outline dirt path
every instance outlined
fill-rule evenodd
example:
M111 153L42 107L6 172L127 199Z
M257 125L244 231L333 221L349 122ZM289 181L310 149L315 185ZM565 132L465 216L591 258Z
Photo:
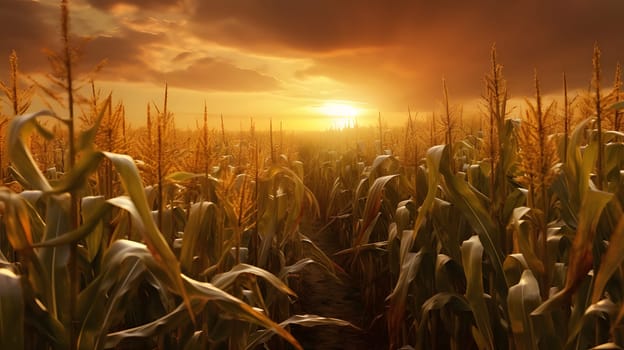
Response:
M324 269L318 265L314 264L308 266L302 277L299 304L300 312L322 316L338 318L348 321L360 328L365 328L363 316L363 307L360 301L359 292L353 285L346 274L338 273L339 280L329 277ZM318 326L313 328L298 327L292 330L295 336L305 349L366 349L370 348L367 343L365 331L347 327L325 326ZM334 253L339 250L339 245L335 235L329 230L311 232L306 235L312 240L331 258Z

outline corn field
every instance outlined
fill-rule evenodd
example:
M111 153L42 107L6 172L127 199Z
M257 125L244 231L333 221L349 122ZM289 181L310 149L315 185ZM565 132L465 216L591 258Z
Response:
M483 113L468 119L450 103L446 80L442 83L443 112L424 119L408 113L403 128L384 128L380 115L378 130L350 128L325 132L338 141L320 145L317 137L293 137L281 130L257 131L253 119L245 132L209 129L207 110L194 131L177 129L166 86L161 104L147 104L145 127L133 128L127 124L124 105L97 88L97 83L72 75L75 63L68 32L68 9L63 1L63 50L50 55L54 73L48 81L20 87L17 53L9 57L11 81L0 85L4 94L0 138L0 349L301 349L306 348L477 349L624 349L624 109L619 66L613 86L605 89L600 64L600 48L594 47L591 90L569 99L565 73L561 101L544 101L537 71L533 79L535 92L520 109L511 109L503 68L492 48L490 71L484 76ZM64 106L62 115L51 110L31 111L31 98L37 89Z

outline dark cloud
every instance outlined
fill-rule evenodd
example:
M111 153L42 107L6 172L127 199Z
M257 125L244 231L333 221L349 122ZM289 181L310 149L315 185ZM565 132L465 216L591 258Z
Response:
M88 0L88 3L94 7L104 9L110 9L116 5L121 5L121 4L134 6L138 8L151 9L166 9L175 8L181 5L182 1L170 0Z
M165 74L164 77L170 85L190 89L228 91L243 91L243 92L276 90L280 88L280 82L276 79L270 76L262 74L254 70L240 68L230 63L210 58L204 58L195 62L186 68L178 70L171 71Z
M352 83L362 88L373 85L371 90L381 86L388 102L402 104L429 101L423 104L431 108L441 97L441 78L446 77L453 99L468 99L478 97L482 90L482 80L490 65L490 48L496 42L499 62L504 65L504 73L508 80L511 94L515 96L532 95L533 73L536 68L547 93L560 90L562 72L567 72L570 86L581 89L588 83L591 75L591 59L594 42L598 42L603 50L603 71L610 81L617 59L624 59L624 39L621 35L621 25L618 18L624 11L624 2L618 1L589 2L572 0L540 2L479 1L450 7L448 2L436 3L437 8L418 7L404 4L402 14L385 18L385 22L373 27L394 28L383 42L363 34L372 29L356 21L353 28L335 27L344 43L333 47L329 40L325 48L338 53L320 55L313 53L317 48L308 40L301 41L295 49L308 51L315 61L314 66L299 72L300 76L321 75ZM293 32L286 27L273 29L291 38L281 41L284 46L296 41ZM371 47L380 46L365 54L358 54L358 47ZM340 47L346 49L351 48L353 52L339 52ZM311 28L306 35L315 36L315 31Z
M150 47L164 41L163 34L151 34L133 31L127 31L122 35L111 37L98 37L88 42L85 51L87 55L84 66L93 67L104 58L106 62L98 78L116 81L149 82L160 84L166 81L172 86L189 89L220 91L259 91L274 90L278 88L280 84L276 79L253 70L240 68L231 63L211 58L197 58L198 54L190 52L185 52L177 55L168 63L163 64L168 72L159 71L150 60L150 52L156 48ZM177 70L176 67L186 66Z
M113 13L117 5L131 5L138 9L113 20L117 28L104 35L96 35L85 47L84 65L89 67L106 58L108 62L101 74L107 80L139 81L161 83L165 81L182 88L215 91L266 91L287 90L289 81L304 85L311 77L324 76L345 84L342 98L364 99L381 109L403 110L408 104L434 109L441 98L441 78L446 77L452 100L466 100L478 97L482 91L483 76L489 70L490 48L495 43L513 97L531 96L534 68L538 71L545 92L556 92L560 90L562 72L567 72L571 88L584 88L591 78L591 59L594 42L601 44L604 85L610 84L617 60L624 60L624 40L622 22L624 1L620 0L521 0L436 1L414 0L263 0L86 0L101 13ZM42 71L47 69L46 59L41 53L41 47L54 47L58 39L58 7L25 0L1 0L0 5L0 28L4 36L0 43L0 57L7 57L12 48L18 50L23 70ZM262 55L270 56L273 69L280 58L305 58L308 66L300 68L294 76L273 76L248 67L259 66ZM156 50L169 50L172 60L153 62ZM244 65L227 54L229 50L236 53ZM199 47L180 46L185 39ZM215 43L220 45L220 56L212 51ZM0 68L0 80L5 71Z
M99 36L88 41L84 49L85 55L85 61L80 65L88 69L93 67L105 59L105 63L98 77L110 80L115 80L139 82L151 81L154 74L147 57L149 52L150 45L155 44L164 40L162 34L151 34L128 30L121 34L113 37L107 36Z
M23 71L29 71L38 70L44 68L47 61L45 55L42 54L42 48L55 46L58 37L59 29L50 25L48 9L36 2L24 0L4 0L0 2L0 33L2 33L2 38L0 41L0 56L2 64L0 66L0 79L5 79L8 68L8 63L5 65L12 50L17 52L19 59L20 69Z

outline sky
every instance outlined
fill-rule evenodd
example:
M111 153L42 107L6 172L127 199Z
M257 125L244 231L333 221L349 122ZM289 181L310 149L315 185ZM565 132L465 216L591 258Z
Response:
M175 113L177 126L193 128L202 117L205 102L211 122L216 127L221 114L229 129L247 128L252 117L259 129L271 119L282 122L285 129L324 129L344 126L344 120L357 119L359 125L373 124L379 113L386 124L397 125L406 121L408 107L413 114L427 115L442 108L442 78L446 80L451 105L462 106L466 114L477 110L483 89L483 78L490 66L490 49L495 44L512 99L532 97L533 75L537 70L544 93L556 96L561 93L561 75L566 72L570 89L581 91L590 83L593 46L597 42L601 48L604 86L611 84L616 63L624 60L624 0L479 0L475 1L423 0L70 0L70 27L75 43L81 42L83 54L78 63L79 70L84 72L106 59L102 69L93 76L97 86L125 104L127 116L134 126L144 124L147 103L162 105L165 82L169 87L169 109ZM58 49L60 41L60 1L0 0L0 60L0 80L7 82L8 58L11 50L17 50L21 72L39 79L51 69L43 49Z

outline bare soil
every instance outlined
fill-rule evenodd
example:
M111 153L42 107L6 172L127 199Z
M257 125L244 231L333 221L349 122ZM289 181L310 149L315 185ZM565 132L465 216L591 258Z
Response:
M315 314L320 316L337 318L348 321L358 328L333 326L301 327L293 327L292 332L305 349L373 349L376 342L367 331L368 323L364 314L364 309L360 299L360 294L355 285L344 272L337 272L338 279L329 276L326 270L316 264L312 264L307 266L302 276L298 292L299 298L295 306L297 313ZM337 233L329 229L319 230L311 228L305 234L339 266L333 257L334 253L340 250ZM341 267L337 268L342 271Z

